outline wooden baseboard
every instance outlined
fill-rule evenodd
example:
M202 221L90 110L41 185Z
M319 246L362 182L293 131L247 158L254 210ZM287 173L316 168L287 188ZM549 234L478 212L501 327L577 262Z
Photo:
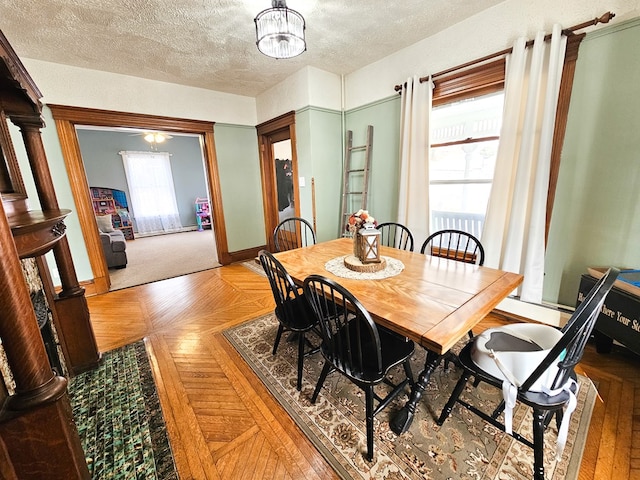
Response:
M85 290L85 296L93 296L97 295L97 290L95 282L92 280L88 280L86 281L80 282L80 286L84 288Z
M85 292L85 297L97 295L97 287L94 280L88 280L79 282L80 287L84 288ZM58 294L62 291L62 286L55 286L55 293Z
M258 255L259 251L266 248L266 246L258 246L260 247L255 247L248 249L232 252L228 252L231 259L231 263L239 262L248 260L256 258Z

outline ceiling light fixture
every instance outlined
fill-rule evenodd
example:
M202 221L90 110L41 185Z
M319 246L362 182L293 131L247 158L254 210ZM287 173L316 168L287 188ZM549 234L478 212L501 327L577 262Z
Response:
M166 140L167 136L161 133L146 133L143 138L148 142L153 144L154 143L162 143Z
M259 13L254 20L256 27L256 44L260 52L270 57L278 59L292 58L301 54L307 49L304 35L305 21L301 14L294 10L287 8L285 0L272 0L272 7Z
M158 132L148 131L136 134L141 136L145 141L149 143L152 151L157 151L159 145L174 137L166 133Z

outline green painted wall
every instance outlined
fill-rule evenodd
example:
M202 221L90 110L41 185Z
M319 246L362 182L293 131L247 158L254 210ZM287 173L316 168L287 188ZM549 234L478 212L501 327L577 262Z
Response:
M340 112L312 107L308 107L296 112L296 131L298 166L298 176L305 178L305 186L300 188L301 217L313 222L313 207L312 180L315 187L315 208L317 241L325 241L337 238L338 234L338 221L340 214L340 203L342 171L342 141L341 124L342 120Z
M315 183L316 228L319 241L334 239L342 234L341 210L343 170L343 158L345 135L342 131L342 117L340 112L312 107L308 107L296 112L296 132L299 176L305 178L306 187L300 187L301 215L311 220L313 216L311 184L312 177ZM399 170L398 163L400 103L398 95L344 113L345 129L353 132L353 147L366 144L367 125L373 125L373 137L369 186L368 209L379 221L391 221L396 220ZM352 152L352 169L363 165L364 152ZM352 190L360 189L361 185L356 183ZM359 209L359 203L348 210Z
M545 299L575 306L580 275L586 272L587 266L605 266L612 265L640 268L640 127L640 56L637 51L640 44L640 18L587 35L582 43L577 63L570 108L546 259Z
M256 128L251 127L222 124L216 124L214 128L216 153L221 185L222 198L229 251L233 252L266 244L265 229L257 138Z
M399 95L395 95L374 103L346 112L346 129L353 131L353 146L363 146L366 142L367 125L373 125L373 135L370 171L369 192L367 209L379 222L396 221L398 205L400 113L401 104ZM352 157L354 162L364 162L364 154L353 151Z

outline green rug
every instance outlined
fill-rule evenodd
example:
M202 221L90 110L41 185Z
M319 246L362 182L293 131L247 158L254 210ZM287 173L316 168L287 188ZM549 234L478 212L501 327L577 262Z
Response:
M447 372L441 366L433 373L410 429L399 437L389 429L388 419L408 400L403 395L375 418L375 457L372 463L365 461L366 443L363 397L362 391L337 373L330 374L316 404L312 406L310 399L323 363L320 353L306 358L302 392L296 391L296 342L287 342L284 336L275 357L271 352L278 325L273 313L223 332L227 338L341 477L345 479L491 479L527 479L532 477L533 451L528 448L458 405L442 427L435 423L459 376L460 371L451 365ZM560 461L555 460L555 421L545 435L545 472L548 479L573 479L577 478L596 392L590 380L580 376L578 406L572 417L567 445ZM478 388L468 387L462 396L490 411L501 401L501 392L482 383ZM531 439L531 409L521 406L514 411L513 428ZM415 377L423 368L425 351L417 347L412 366Z
M138 479L151 480L174 480L178 479L157 392L143 340L121 348L104 353L100 365L95 369L72 378L69 385L69 392L73 413L92 478L120 480Z

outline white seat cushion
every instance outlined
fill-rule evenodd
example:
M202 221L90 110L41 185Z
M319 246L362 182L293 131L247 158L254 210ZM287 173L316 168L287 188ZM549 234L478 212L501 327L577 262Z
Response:
M489 329L476 337L471 352L471 357L475 364L494 377L514 383L518 386L522 384L542 361L562 336L562 332L555 328L547 325L524 323L518 323ZM541 391L543 385L549 388L558 370L554 362L533 386L530 390Z

